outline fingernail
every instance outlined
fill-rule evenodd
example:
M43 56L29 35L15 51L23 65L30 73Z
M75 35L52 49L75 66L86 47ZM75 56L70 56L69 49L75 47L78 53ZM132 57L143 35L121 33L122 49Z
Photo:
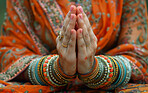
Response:
M73 4L70 8L70 12L71 11L74 9Z
M80 29L80 33L82 33L82 29Z
M79 9L82 14L83 12L83 10L81 6Z
M72 35L74 31L72 29L71 31Z
M83 18L82 14L79 14L79 16L82 20Z
M71 14L71 19L73 19L74 18L74 14Z

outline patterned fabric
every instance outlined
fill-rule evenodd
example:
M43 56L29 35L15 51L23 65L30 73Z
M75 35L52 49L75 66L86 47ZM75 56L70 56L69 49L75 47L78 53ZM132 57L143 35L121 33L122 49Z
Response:
M68 12L72 1L64 0L7 0L7 13L5 21L2 26L0 41L0 81L2 88L0 88L0 92L16 92L21 91L26 93L31 92L50 92L57 91L86 92L100 92L100 89L96 90L90 89L85 86L81 81L77 79L73 81L74 82L69 84L64 88L53 88L52 86L30 85L15 85L4 82L5 81L10 81L23 71L30 63L34 58L38 57L52 53L55 49L56 44L55 40L62 26L64 18ZM146 4L145 0L84 0L74 0L76 5L82 5L83 8L89 19L92 26L94 32L98 39L98 46L96 54L117 55L122 55L130 60L131 60L132 72L131 81L140 85L128 85L125 87L120 89L116 88L116 92L120 92L122 93L126 92L139 91L147 91L147 85L144 83L148 83L148 67L147 69L148 61L148 47L147 18L147 13Z

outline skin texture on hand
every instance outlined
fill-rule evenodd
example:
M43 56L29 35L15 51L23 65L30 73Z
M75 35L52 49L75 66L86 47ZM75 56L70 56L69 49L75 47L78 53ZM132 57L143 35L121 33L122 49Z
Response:
M64 21L64 23L62 29L60 33L60 36L62 36L62 40L60 37L57 37L57 49L60 57L60 61L63 69L66 74L70 75L74 75L76 72L77 69L78 73L82 73L81 74L87 73L91 70L94 60L94 56L96 51L97 45L97 39L92 29L88 19L81 6L75 7L77 6L72 5L69 12L66 17ZM77 42L77 47L76 45ZM77 48L77 52L76 50Z
M80 6L78 6L77 9L77 20L79 28L77 31L77 40L78 56L78 63L77 61L78 67L77 66L78 70L78 73L85 74L83 73L87 73L91 70L94 60L94 58L97 47L97 39L95 35L96 34L94 34L89 21L86 15L83 11L82 7Z
M57 48L59 55L61 65L65 73L69 75L74 75L76 72L76 50L75 52L76 45L75 47L76 43L76 30L74 29L75 27L76 17L75 13L76 15L76 8L75 6L71 6L71 8L64 21L64 22L61 32L60 31L61 36L62 36L64 37L60 40L59 36L56 40L57 44Z

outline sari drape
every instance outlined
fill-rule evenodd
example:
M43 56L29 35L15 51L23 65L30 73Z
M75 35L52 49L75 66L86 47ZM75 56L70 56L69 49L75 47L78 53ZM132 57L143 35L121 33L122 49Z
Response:
M6 83L7 82L18 76L21 72L25 70L33 59L39 56L46 55L53 53L56 53L56 38L61 29L63 22L64 18L68 12L71 4L70 0L7 0L7 13L5 21L2 27L0 39L0 78L2 85L8 85L0 89L0 91L5 92L5 91L18 92L18 91L25 92L48 92L59 91L60 88L53 88L52 86L30 85L14 85ZM148 83L148 70L147 66L148 62L148 56L147 19L147 12L145 0L87 0L79 1L76 2L82 6L90 21L93 30L98 40L96 54L115 55L122 55L126 57L131 61L132 71L132 75L131 80L136 84L142 84L140 85L135 85L131 84L127 85L128 87L123 88L115 90L119 91L127 91L124 89L133 88L130 86L136 86L135 90L142 91L143 87L147 91L147 85L141 85L144 83ZM82 84L79 84L77 80L72 83L74 84L69 84L68 89L69 90L78 92L85 91L85 90L78 88ZM85 89L89 92L95 91L99 91L102 89L95 90L89 89ZM136 87L142 86L141 89Z

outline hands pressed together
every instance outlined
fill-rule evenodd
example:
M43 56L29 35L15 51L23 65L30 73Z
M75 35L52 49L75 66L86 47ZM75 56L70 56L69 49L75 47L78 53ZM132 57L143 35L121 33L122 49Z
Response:
M81 6L75 7L77 6L72 5L69 12L68 13L64 21L64 23L59 36L58 36L56 40L57 44L57 48L59 55L60 62L62 67L64 71L67 75L73 75L77 72L76 71L81 74L83 74L88 73L91 69L93 65L94 61L94 58L97 46L97 39L92 29L88 19L86 15L83 11L83 9Z

